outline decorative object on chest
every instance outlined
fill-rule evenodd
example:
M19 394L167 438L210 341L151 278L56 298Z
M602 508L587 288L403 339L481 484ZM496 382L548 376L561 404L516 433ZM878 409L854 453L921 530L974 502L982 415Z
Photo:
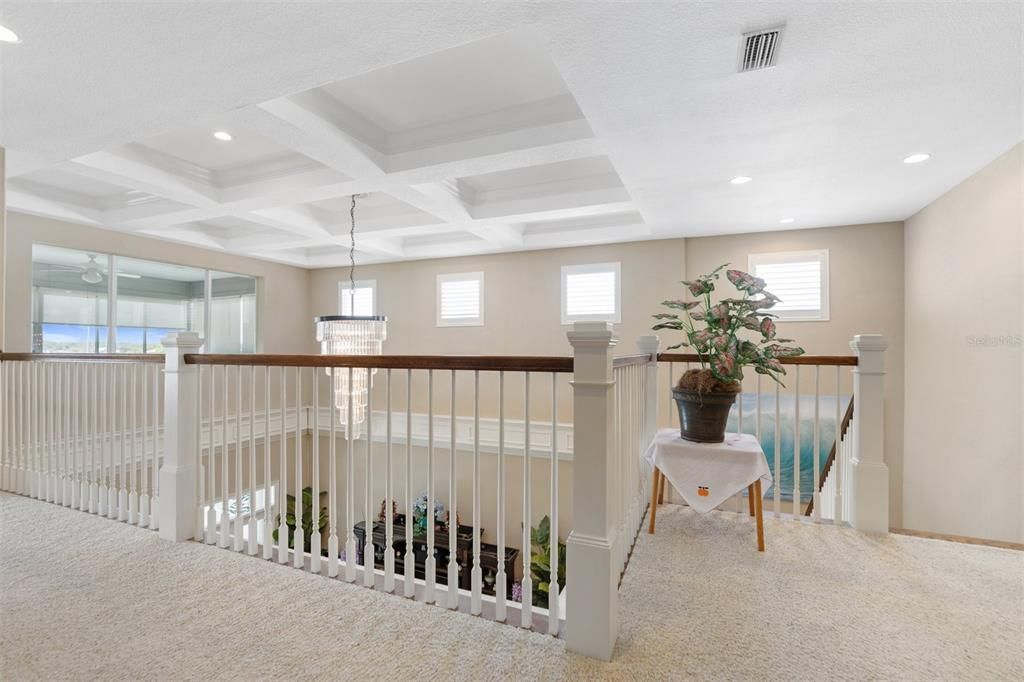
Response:
M456 523L456 562L459 567L458 585L460 589L472 590L471 571L473 563L473 528ZM436 579L439 584L446 584L449 559L449 524L450 512L441 511L443 522L435 521L434 540L434 550L436 561ZM498 548L492 544L480 543L480 563L483 581L482 590L483 594L493 595L499 563ZM393 502L392 508L393 520L393 547L395 554L395 573L404 573L406 514L397 512L397 505ZM426 532L419 526L419 517L414 517L413 538L413 554L415 561L415 577L425 579L425 564L428 552ZM374 566L383 570L386 545L386 503L382 502L380 515L373 525ZM506 598L512 599L512 585L517 575L516 571L520 549L506 548L503 560L504 570L508 577ZM365 544L366 522L358 522L353 529L357 542L357 564L365 566L366 562L362 551ZM484 531L480 529L481 537Z

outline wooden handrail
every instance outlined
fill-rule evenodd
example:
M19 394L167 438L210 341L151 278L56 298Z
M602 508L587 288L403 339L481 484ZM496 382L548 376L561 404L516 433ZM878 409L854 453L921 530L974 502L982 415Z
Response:
M627 366L647 364L651 361L651 354L634 354L614 357L612 362L613 368L625 367Z
M857 356L835 356L813 355L777 358L781 364L790 365L848 366L855 366L859 363ZM661 353L658 358L660 362L685 362L696 363L700 362L700 357L696 354L670 353Z
M852 420L854 404L852 395L837 432L836 439L831 448L827 459L819 475L819 480L817 484L817 492L821 491L837 455L838 443L844 438ZM805 510L804 515L809 517L813 510L813 495Z
M101 354L79 353L8 353L0 352L0 361L63 361L68 360L98 362L139 362L164 364L165 358L164 354Z
M549 356L501 356L409 355L295 355L273 354L185 354L185 364L209 365L264 366L338 368L419 369L569 373L573 372L574 362L573 357Z

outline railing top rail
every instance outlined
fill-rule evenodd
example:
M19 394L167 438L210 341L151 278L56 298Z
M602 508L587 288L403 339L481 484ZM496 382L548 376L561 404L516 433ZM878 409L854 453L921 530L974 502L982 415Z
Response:
M8 353L0 352L0 361L76 361L124 363L129 362L139 362L165 364L165 356L161 354L101 354L79 353Z
M618 356L613 358L613 368L625 367L627 366L645 364L651 361L651 354L634 354L632 355Z
M858 366L858 360L857 356L802 355L804 356L778 358L781 364L790 365L848 366ZM662 362L700 362L700 357L696 354L670 353L661 353L658 359Z
M341 368L418 369L572 373L575 362L572 357L548 356L393 355L320 355L246 354L237 355L219 354L185 354L185 364L210 365L262 366Z

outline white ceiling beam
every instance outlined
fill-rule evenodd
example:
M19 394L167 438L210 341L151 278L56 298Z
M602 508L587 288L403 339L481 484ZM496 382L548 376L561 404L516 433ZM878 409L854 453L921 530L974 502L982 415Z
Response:
M460 154L438 152L431 156L426 153L431 150L394 155L388 158L388 182L407 184L416 184L435 181L439 178L460 178L494 172L603 155L603 149L595 137L584 138L545 142L537 140L512 148L500 145L482 149L461 150Z
M394 258L400 258L405 255L405 251L402 238L393 237L368 237L364 235L361 236L357 234L356 245L357 243L357 252L362 251L373 255L384 256ZM338 243L345 247L344 240L339 239Z
M183 225L174 227L153 229L143 231L139 234L156 236L165 239L213 249L220 251L226 249L226 243L198 227Z
M503 247L522 247L524 244L523 225L512 225L500 223L473 222L465 229L477 237L492 243L496 246Z
M154 165L138 150L129 146L115 152L109 151L97 152L78 157L63 167L81 175L144 191L192 206L215 206L220 202L216 190L212 187Z
M238 111L234 117L237 124L277 142L350 177L366 179L384 176L383 156L336 125L325 111L323 105L308 93L293 96L280 98Z
M261 209L247 213L245 217L252 221L290 233L307 237L331 240L333 236L324 223L305 205L286 206Z
M40 216L61 219L79 223L94 224L103 224L103 213L95 209L84 207L55 196L47 196L45 192L37 191L42 188L31 188L16 180L10 180L6 189L6 204L9 209Z

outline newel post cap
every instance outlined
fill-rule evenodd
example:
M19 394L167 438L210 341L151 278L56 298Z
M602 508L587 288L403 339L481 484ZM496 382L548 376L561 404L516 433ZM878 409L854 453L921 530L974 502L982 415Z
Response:
M850 342L850 346L853 351L859 353L863 351L869 351L879 352L884 351L888 348L888 343L884 336L877 334L859 334L854 336L853 340Z
M567 333L568 340L573 347L613 347L618 342L614 335L612 324L607 322L575 322L572 330Z
M850 347L858 355L858 365L853 371L857 374L874 374L879 375L884 374L884 352L888 346L886 339L881 335L873 334L856 335L850 343Z
M164 346L169 348L190 349L197 349L201 347L204 341L197 332L187 331L173 332L164 337L161 342Z
M638 337L636 344L638 349L641 353L653 355L658 352L660 341L656 335L647 335Z

